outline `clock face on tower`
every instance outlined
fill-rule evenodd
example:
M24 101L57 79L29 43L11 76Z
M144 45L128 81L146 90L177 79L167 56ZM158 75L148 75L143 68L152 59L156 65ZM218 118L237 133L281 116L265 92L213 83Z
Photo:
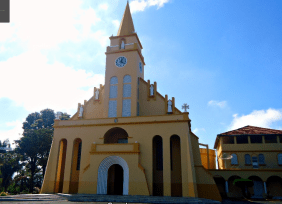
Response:
M118 57L115 62L116 66L122 68L120 67L124 67L127 63L127 58L123 56L119 57Z

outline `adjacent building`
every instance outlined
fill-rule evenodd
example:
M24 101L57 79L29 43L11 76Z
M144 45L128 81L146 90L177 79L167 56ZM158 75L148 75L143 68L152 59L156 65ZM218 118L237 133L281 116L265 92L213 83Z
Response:
M232 197L242 197L241 189L233 185L233 181L238 178L250 179L253 180L254 186L248 189L253 198L272 197L282 197L282 130L277 130L250 126L246 126L241 128L223 133L217 135L214 147L217 152L217 157L218 169L211 169L208 171L212 174L220 192L223 197L227 196Z

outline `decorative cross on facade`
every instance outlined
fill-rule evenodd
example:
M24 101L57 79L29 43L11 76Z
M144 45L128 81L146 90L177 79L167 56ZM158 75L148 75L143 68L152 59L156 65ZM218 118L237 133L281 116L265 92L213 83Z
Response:
M187 109L189 109L189 105L186 104L188 103L184 103L182 107L183 110L184 108L184 112L187 112Z

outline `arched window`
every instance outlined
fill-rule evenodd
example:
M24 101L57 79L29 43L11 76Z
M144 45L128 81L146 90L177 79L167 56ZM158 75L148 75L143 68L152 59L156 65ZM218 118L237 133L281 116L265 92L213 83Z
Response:
M121 143L128 143L128 133L123 129L118 127L114 127L116 128L113 128L107 131L104 136L104 144Z
M110 90L109 97L110 99L114 99L117 98L118 82L118 78L114 76L110 80ZM117 101L115 100L110 100L109 103L108 117L116 117L117 115Z
M236 154L232 154L231 165L237 165L238 163L237 155Z
M163 196L163 146L162 137L160 136L155 136L153 139L153 196Z
M79 138L78 138L74 140L72 159L71 172L71 178L69 186L69 192L70 194L74 194L78 192L79 177L81 156L82 140Z
M67 141L66 139L62 139L60 142L59 149L57 172L55 186L55 193L62 193L64 181L64 175L65 165L66 157L67 145Z
M263 154L259 154L259 163L260 165L263 164L261 165L265 164L265 159Z
M123 97L126 98L131 97L131 76L129 75L125 75L123 79ZM125 117L131 116L131 99L123 99L122 116Z
M114 76L114 78L113 76L110 80L110 98L117 98L117 92L118 78Z
M171 171L171 196L182 196L182 181L181 162L181 150L180 143L181 145L180 137L176 135L172 135L170 139L170 153Z
M281 165L282 165L282 154L280 154L282 153L278 154L278 164Z
M251 158L249 154L245 154L245 164L250 165L251 165Z

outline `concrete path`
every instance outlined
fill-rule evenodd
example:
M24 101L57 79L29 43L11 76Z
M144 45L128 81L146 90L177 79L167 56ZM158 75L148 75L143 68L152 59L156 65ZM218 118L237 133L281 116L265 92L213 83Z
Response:
M220 202L212 200L200 198L179 197L159 196L132 196L130 195L124 196L108 195L78 194L23 194L19 195L0 197L0 202L8 202L13 203L17 202L34 203L66 203L70 202L81 203L79 202L88 203L92 203L94 202L98 204L106 203L106 204L110 203L114 204L121 203L125 204L126 203L143 203L166 204L182 204L186 203L197 204L220 204Z

